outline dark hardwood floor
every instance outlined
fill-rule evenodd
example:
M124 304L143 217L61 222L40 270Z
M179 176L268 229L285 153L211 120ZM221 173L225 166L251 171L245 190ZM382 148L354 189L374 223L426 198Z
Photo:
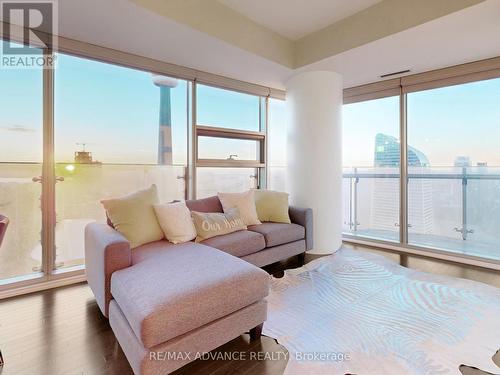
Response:
M84 283L11 298L0 301L0 347L6 364L0 368L0 375L11 375L106 374L132 375L132 371L106 319L102 315L88 286ZM177 371L176 374L218 374L282 374L285 368L287 351L273 339L263 336L260 341L250 342L248 334L243 335L213 351L218 353L245 352L241 361L221 360L198 360ZM282 274L284 269L298 267L298 261L296 257L285 262L271 265L264 269L279 278ZM270 359L256 357L264 351Z
M0 300L0 347L6 364L0 368L0 375L35 375L112 374L127 375L133 373L111 329L107 319L103 317L87 284L83 283L75 285L68 286L4 300ZM252 375L257 374L273 375L283 373L287 363L287 350L272 339L264 336L259 340L250 342L248 332L211 352L211 356L226 358L229 352L244 360L197 360L178 370L175 374L215 375L236 374ZM276 277L281 277L285 269L295 268L300 265L298 258L294 257L284 262L274 264L263 268ZM463 366L459 369L463 375L487 375L488 373L471 367ZM494 356L493 361L500 366L500 351ZM305 259L306 263L320 256L307 255ZM358 248L343 244L344 247Z

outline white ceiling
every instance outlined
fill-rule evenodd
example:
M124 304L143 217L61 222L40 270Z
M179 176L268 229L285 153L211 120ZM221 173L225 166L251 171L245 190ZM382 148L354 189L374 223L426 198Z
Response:
M319 70L332 70L342 74L344 78L344 87L350 87L381 80L379 75L408 69L412 70L409 74L418 73L488 58L500 56L500 43L497 36L500 35L500 0L489 0L479 4L393 35L384 38L299 69L296 71Z
M286 80L296 72L188 27L137 6L127 0L65 0L59 2L59 34L75 39L234 78L277 88L284 88ZM302 68L297 71L314 70L332 70L344 75L344 87L373 82L382 74L407 69L415 73L500 55L500 44L497 37L500 33L500 0L489 0L477 5L340 54Z
M229 7L257 23L286 37L293 40L297 40L306 35L321 29L342 19L346 18L367 8L383 0L217 0L221 3Z
M138 6L131 1L125 0L59 0L59 34L66 37L167 62L229 77L276 88L283 88L283 79L291 72L288 68L238 48L230 44Z

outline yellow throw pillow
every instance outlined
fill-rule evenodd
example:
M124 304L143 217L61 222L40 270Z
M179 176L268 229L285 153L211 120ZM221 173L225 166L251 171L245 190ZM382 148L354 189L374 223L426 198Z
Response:
M193 211L191 213L197 234L196 242L200 242L209 238L234 232L247 229L247 228L237 208L227 210L229 211L225 213L205 213Z
M223 209L225 213L229 210L233 208L238 208L240 214L246 226L262 224L259 220L256 209L253 190L249 190L249 191L241 193L218 193L218 197L222 205Z
M131 249L147 243L160 240L164 238L164 234L158 222L153 206L159 202L156 185L152 185L150 188L138 191L123 197L119 198L100 200L105 209L109 218L116 230L123 234L130 243Z
M263 222L291 223L289 215L289 201L288 203L289 194L287 193L268 190L254 190L255 204L259 220Z

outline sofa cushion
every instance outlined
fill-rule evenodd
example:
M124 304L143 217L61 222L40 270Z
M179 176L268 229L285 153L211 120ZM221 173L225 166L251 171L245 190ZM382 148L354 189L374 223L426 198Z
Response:
M168 240L174 244L190 241L196 238L196 231L191 217L191 213L184 202L174 202L172 203L168 203L156 205L153 206L160 226Z
M262 267L288 258L305 252L306 250L305 240L300 240L277 246L270 247L256 253L240 258L250 263L259 267Z
M106 199L100 200L103 205L110 220L116 230L124 235L130 243L132 249L146 243L160 240L164 238L164 234L158 222L153 206L159 203L157 188L154 184L149 188L142 190L136 192L119 198Z
M113 273L111 281L111 292L138 339L148 348L167 341L241 309L263 299L268 294L269 277L266 272L240 259L205 245L189 242L165 247L164 251L157 252L154 257L150 257L130 267Z
M194 223L196 234L196 243L213 237L227 234L242 230L246 230L247 228L237 208L234 208L224 213L205 213L194 211L191 212L192 220Z
M253 189L245 192L239 193L218 193L218 197L222 205L224 213L233 208L237 208L242 216L245 225L254 225L261 224L258 218L255 202Z
M153 242L140 246L136 248L131 250L131 264L133 265L135 264L156 256L158 254L166 251L170 246L176 246L167 240L157 241Z
M189 209L191 211L204 212L208 213L213 212L224 212L220 201L217 196L213 196L208 198L193 200L187 200L186 205Z
M274 223L268 222L260 225L250 226L248 228L249 231L253 231L261 234L265 237L266 247L270 247L279 245L303 239L305 238L305 230L302 226L295 224Z
M290 224L291 222L289 215L289 205L288 201L289 197L289 193L268 190L256 189L254 191L255 203L259 220L262 222L266 222L285 223Z
M205 245L218 249L235 256L240 257L258 252L266 247L266 243L263 235L252 231L243 230L224 235L213 237L201 242Z

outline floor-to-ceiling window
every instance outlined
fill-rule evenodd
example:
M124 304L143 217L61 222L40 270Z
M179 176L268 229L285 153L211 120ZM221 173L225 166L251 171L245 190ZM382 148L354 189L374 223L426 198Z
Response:
M205 85L195 69L181 68L157 61L61 38L59 42L60 52L53 52L46 48L39 51L58 60L53 69L5 69L0 72L0 83L3 89L0 94L0 214L8 217L10 224L0 250L0 293L10 293L9 289L74 276L74 281L82 281L84 258L84 228L90 221L106 222L105 213L99 202L103 198L121 196L156 183L162 202L210 195L222 191L236 191L267 186L267 115L270 96L284 97L281 91L203 73L203 78L211 81ZM159 74L163 70L186 80Z
M500 78L458 83L460 76L451 80L442 79L430 84L431 77L419 85L413 80L399 82L401 95L384 97L383 92L366 93L366 86L360 90L359 100L349 96L344 106L343 139L344 176L343 180L344 232L347 238L395 242L408 249L427 250L465 258L480 258L484 262L500 260L498 245L500 237L496 228L500 222L500 109ZM401 152L406 151L406 163L401 167ZM401 217L406 221L406 228L400 228ZM369 96L382 97L366 101ZM395 86L390 92L399 90Z
M400 163L399 118L399 95L385 98L346 104L343 108L343 204L343 231L355 236L368 237L393 241L399 241L399 167Z
M196 139L196 197L201 198L216 194L220 192L237 192L265 185L265 156L266 126L265 122L266 98L213 87L196 83L196 121L195 125Z

